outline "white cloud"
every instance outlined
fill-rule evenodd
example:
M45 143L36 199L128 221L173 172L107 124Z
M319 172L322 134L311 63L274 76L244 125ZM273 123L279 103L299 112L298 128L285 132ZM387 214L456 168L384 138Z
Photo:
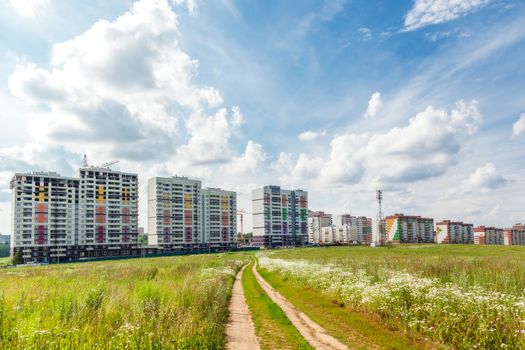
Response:
M513 125L513 136L517 136L521 135L525 133L525 113L522 113L520 117Z
M492 189L500 187L506 185L510 181L497 174L495 166L491 163L487 163L482 167L477 168L474 172L471 173L467 178L463 180L461 188L459 192L464 193L472 192L476 191L487 192Z
M367 109L364 115L365 118L375 118L377 115L379 111L382 106L381 94L378 92L374 92L369 100Z
M312 141L318 138L326 136L327 130L325 130L318 132L308 130L308 131L303 132L298 135L298 139L302 141Z
M173 1L176 5L180 5L182 4L186 6L189 14L196 17L198 9L198 4L199 0L173 0Z
M238 157L234 158L232 162L224 166L223 169L231 173L236 174L250 172L258 169L261 164L266 158L266 154L264 153L262 145L255 143L251 140L247 143L244 154Z
M321 156L301 154L294 163L289 155L282 152L275 167L282 173L281 180L288 183L308 184L313 187L351 185L359 183L363 185L374 183L391 184L417 181L439 176L445 173L449 167L456 163L456 157L461 147L461 142L465 135L470 135L476 132L477 125L482 117L477 108L477 102L473 101L468 104L460 100L451 112L430 106L410 120L407 126L396 127L385 133L365 133L359 134L347 133L334 137L330 144L331 150L329 154Z
M30 17L35 17L36 13L43 8L49 4L49 0L9 0L10 5L19 13L22 15Z
M373 35L372 36L372 32L369 28L363 27L361 28L359 28L358 31L361 35L362 40L364 41L368 41L372 39Z
M197 72L198 63L178 47L178 21L167 0L142 0L133 4L130 10L113 21L100 20L74 39L52 45L50 69L42 68L31 62L18 64L9 79L9 87L12 94L35 106L45 106L51 111L42 116L38 134L43 142L54 142L67 145L72 150L83 154L87 148L105 157L141 160L163 159L172 155L175 149L181 142L181 124L185 115L201 115L203 110L220 107L223 102L219 92L213 87L196 85L192 80ZM240 112L234 110L233 125L238 126L243 121Z
M404 31L412 31L426 26L446 22L458 18L486 5L493 0L416 0L413 6L405 16L404 27Z
M226 162L233 157L232 151L230 150L229 143L232 134L240 124L242 120L242 116L238 107L232 108L233 116L228 119L227 112L225 108L220 109L215 115L210 116L206 116L199 112L192 115L186 125L187 131L190 137L188 143L180 147L177 154L180 160L193 164L205 164L222 163Z

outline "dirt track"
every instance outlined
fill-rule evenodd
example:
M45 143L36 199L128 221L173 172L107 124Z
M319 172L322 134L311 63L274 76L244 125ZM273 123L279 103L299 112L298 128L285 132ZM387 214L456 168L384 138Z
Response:
M328 334L325 329L314 322L307 316L296 308L262 278L256 270L256 264L253 267L253 272L258 282L270 298L281 308L288 318L310 345L316 349L331 349L344 350L348 349L346 346L333 337Z
M242 285L242 274L246 266L244 266L237 275L233 286L231 302L229 308L230 315L226 329L227 343L226 349L237 350L256 350L261 349L255 333L255 329L248 306L246 302Z

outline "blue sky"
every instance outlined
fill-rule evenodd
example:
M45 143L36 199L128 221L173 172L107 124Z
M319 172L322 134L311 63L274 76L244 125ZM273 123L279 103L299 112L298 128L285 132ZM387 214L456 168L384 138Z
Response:
M477 224L507 226L525 219L524 199L525 188L525 3L518 1L486 0L326 1L153 0L123 1L1 0L0 5L0 161L0 232L9 232L10 202L8 183L14 171L51 170L73 176L85 152L93 165L119 158L121 169L140 173L142 198L146 198L146 178L157 175L181 174L201 178L206 186L218 186L239 191L239 207L251 211L250 189L269 183L309 190L311 209L375 216L374 189L385 189L385 211L431 216L437 219L465 220ZM147 217L144 199L141 203L141 224Z

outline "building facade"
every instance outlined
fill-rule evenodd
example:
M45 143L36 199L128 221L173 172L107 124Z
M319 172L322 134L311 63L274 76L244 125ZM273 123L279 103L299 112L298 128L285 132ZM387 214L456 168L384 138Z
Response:
M369 245L372 241L372 219L364 216L353 216L349 214L343 214L335 217L334 223L337 227L341 227L345 225L348 225L356 229L357 233L357 238L352 240L354 242L360 244L364 244Z
M513 226L512 228L508 228L504 230L504 244L507 245L525 245L525 225L519 223L514 225Z
M311 244L318 244L322 243L321 230L323 227L327 227L332 225L332 214L329 214L322 211L312 211L308 210L308 242Z
M267 186L252 191L253 239L253 245L269 247L284 246L301 246L307 243L308 239L308 195L306 191L300 190L286 190L282 189L278 186Z
M232 191L227 191L217 188L207 188L202 191L202 218L203 238L205 243L209 243L212 249L227 249L234 245L234 241L237 229L236 222L237 214L236 193Z
M157 177L149 179L148 184L148 243L164 251L195 250L221 250L226 249L233 245L236 232L236 193L215 188L202 189L201 181L178 176L171 177Z
M430 218L423 218L419 216L407 216L403 214L394 214L394 215L386 217L386 225L387 241L394 243L434 243L434 220Z
M470 244L474 243L473 224L469 224L461 222L453 222L449 220L445 220L440 222L436 223L436 242L444 244Z
M11 252L14 256L19 250L24 262L55 262L76 260L93 257L129 255L137 254L138 179L136 174L123 173L106 168L88 167L79 169L77 178L60 176L57 172L16 173L11 182L12 196L12 223Z
M485 245L504 245L504 230L500 228L480 226L473 229L474 233L474 244Z

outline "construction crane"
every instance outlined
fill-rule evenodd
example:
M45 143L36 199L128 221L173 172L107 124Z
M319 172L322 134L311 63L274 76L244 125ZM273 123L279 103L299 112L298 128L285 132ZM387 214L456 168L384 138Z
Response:
M244 239L244 235L243 218L244 214L253 214L251 213L246 211L242 209L237 211L237 215L240 216L241 228L241 235L240 240L243 241Z
M105 167L106 168L110 166L120 162L119 160L112 160L114 161L107 162L97 166L97 167L101 168Z

